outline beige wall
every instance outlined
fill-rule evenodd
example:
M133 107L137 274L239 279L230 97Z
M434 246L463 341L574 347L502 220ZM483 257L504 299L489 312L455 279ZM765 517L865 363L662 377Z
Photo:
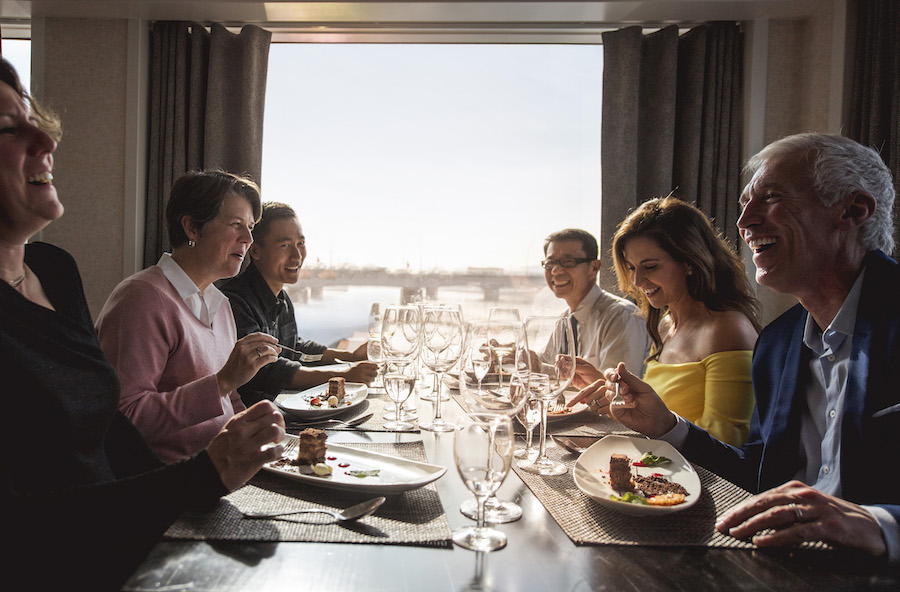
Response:
M834 26L831 2L822 1L820 10L814 18L800 21L772 21L769 26L765 120L763 124L765 144L791 134L811 131L837 133L840 129L829 129L829 105L832 98L829 93L832 76L832 48L844 46L832 39ZM758 286L758 295L763 307L763 324L768 323L797 302L794 298ZM749 263L751 275L755 268Z
M44 230L40 238L68 250L78 262L92 314L96 317L110 292L122 278L123 228L123 202L125 171L125 87L127 75L127 20L45 19L43 40L35 39L44 52L44 73L40 98L61 116L64 136L55 155L54 181L65 210L64 216Z

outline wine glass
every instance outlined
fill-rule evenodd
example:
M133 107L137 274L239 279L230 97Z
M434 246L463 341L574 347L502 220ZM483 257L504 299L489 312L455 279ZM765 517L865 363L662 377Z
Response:
M393 416L393 420L385 423L383 428L393 431L405 431L414 429L414 425L404 419L401 409L402 403L412 394L418 375L418 370L416 360L410 361L386 362L384 372L384 385L389 398L394 402L396 410Z
M381 331L382 353L385 362L408 363L415 361L419 353L421 341L419 325L421 321L420 310L417 305L392 305L384 308ZM401 406L401 414L398 418L392 411L385 415L386 419L393 421L407 421L415 417L415 414L405 412Z
M370 386L373 388L384 388L382 376L384 361L381 344L382 306L379 302L375 302L371 304L368 320L368 331L367 360L377 365L376 377Z
M496 369L498 373L499 386L502 390L503 385L504 371L504 365L508 365L513 361L512 357L514 352L518 337L522 329L522 323L517 320L488 320L488 344L493 353L496 364Z
M466 549L477 551L490 551L502 548L506 545L507 535L497 530L485 526L485 502L501 485L509 470L512 457L514 437L510 417L506 415L474 413L465 415L459 419L454 440L454 458L457 469L466 486L475 496L477 511L476 525L463 527L454 531L452 538L454 543Z
M428 424L420 424L420 429L437 432L455 431L456 426L443 420L441 416L443 374L457 362L461 352L463 337L461 315L458 307L439 305L425 305L422 321L422 352L424 363L436 374L436 389L434 401L435 409L434 419Z
M488 319L489 321L504 322L521 322L519 311L517 308L492 307L489 311Z
M549 378L546 374L531 373L529 383L529 394L528 399L522 409L516 416L526 431L526 443L525 447L514 452L514 458L522 459L516 464L520 468L531 464L538 455L538 450L533 447L533 430L541 421L541 399L538 395L549 383Z
M537 383L531 390L532 395L539 397L541 401L540 448L538 457L531 465L520 467L525 470L543 475L561 475L567 471L565 464L551 460L546 453L547 425L547 416L549 403L566 389L573 382L575 365L574 354L574 337L570 318L566 316L560 317L527 317L524 324L527 342L533 347L542 347L541 353L533 353L532 358L539 361L539 371L548 375L548 381Z
M474 368L486 359L492 359L494 354L490 344L490 322L473 322L468 324L465 343L460 361L460 391L470 409L476 412L495 413L511 418L517 414L527 402L530 360L524 332L520 323L518 332L514 333L514 343L509 384L502 386L490 375L487 381L480 379ZM503 523L516 520L522 516L522 508L510 501L502 501L492 494L485 503L486 521L494 523ZM469 518L477 519L477 504L472 500L467 500L460 506L460 511Z

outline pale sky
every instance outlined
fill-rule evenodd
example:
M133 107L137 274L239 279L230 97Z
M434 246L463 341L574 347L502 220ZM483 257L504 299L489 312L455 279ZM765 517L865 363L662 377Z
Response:
M273 44L270 51L262 177L263 200L286 201L297 209L308 241L309 264L355 265L420 270L491 267L538 272L544 236L565 227L581 227L599 236L600 146L602 47L598 45L449 45Z

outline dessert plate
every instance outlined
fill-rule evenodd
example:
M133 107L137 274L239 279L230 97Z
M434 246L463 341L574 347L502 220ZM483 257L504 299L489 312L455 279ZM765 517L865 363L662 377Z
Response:
M338 490L384 495L399 493L421 487L438 479L447 471L446 467L419 462L342 445L327 443L326 464L332 467L332 474L325 476L317 476L308 465L292 465L289 461L297 457L297 436L287 434L284 442L285 452L281 460L264 465L263 469L306 484Z
M660 516L684 510L694 505L700 497L701 489L699 478L691 465L674 447L663 441L616 435L609 435L596 442L581 454L576 462L573 473L576 486L584 493L602 505L625 514L640 516ZM614 491L610 486L608 474L610 455L614 453L624 454L637 462L646 451L669 458L672 462L650 467L632 467L632 472L644 476L659 473L672 482L682 485L688 492L684 503L672 506L653 506L613 500L611 496L621 497L619 492Z
M277 404L284 414L298 420L313 420L329 418L359 406L367 398L368 388L364 383L345 383L345 399L334 408L329 407L326 400L327 396L328 385L324 384L301 391L281 400ZM313 401L318 398L321 406L314 405ZM285 393L290 394L291 390Z

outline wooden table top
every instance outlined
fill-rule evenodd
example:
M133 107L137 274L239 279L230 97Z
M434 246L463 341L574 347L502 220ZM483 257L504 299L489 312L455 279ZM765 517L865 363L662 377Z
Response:
M512 470L498 492L499 498L516 501L524 510L521 520L496 526L509 536L506 548L484 555L460 548L442 549L395 545L161 540L123 589L128 590L176 591L301 590L316 591L450 591L473 590L547 591L634 590L649 591L690 590L813 590L900 589L900 569L888 568L872 560L843 552L783 550L769 551L693 547L685 548L600 545L576 546ZM460 503L472 497L455 470L452 451L453 434L330 431L329 442L423 442L429 462L449 467L447 473L435 483L452 529L473 523L458 511ZM453 422L463 410L451 400L444 403L444 418ZM433 416L433 403L420 401L419 416L427 420Z

